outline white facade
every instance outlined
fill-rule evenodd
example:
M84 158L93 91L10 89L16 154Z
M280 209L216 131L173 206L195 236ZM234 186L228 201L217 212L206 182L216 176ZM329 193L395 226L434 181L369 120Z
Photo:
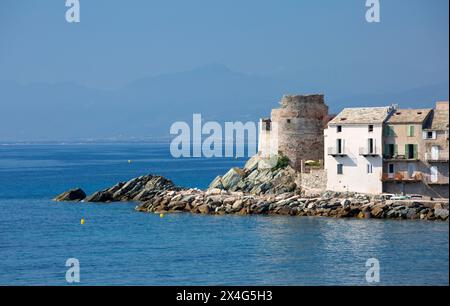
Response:
M269 119L260 119L259 126L258 152L260 157L268 159L278 155L278 124L275 122L273 122Z
M324 130L325 142L325 150L324 154L325 168L327 172L327 189L332 191L347 192L345 191L372 194L381 194L383 188L381 179L383 168L382 144L383 124L347 124L343 123L342 125L336 124L329 124L328 128Z

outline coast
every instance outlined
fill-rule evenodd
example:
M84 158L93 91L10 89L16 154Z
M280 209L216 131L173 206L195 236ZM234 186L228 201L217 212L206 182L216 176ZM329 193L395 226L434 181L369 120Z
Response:
M251 159L243 169L233 168L225 175L215 179L207 190L201 190L193 188L185 188L177 186L170 180L161 176L149 175L138 177L126 182L121 182L111 187L86 196L85 192L79 188L67 191L56 197L54 201L70 201L90 203L129 202L137 202L136 210L140 212L155 213L178 213L182 212L198 214L223 215L231 214L242 215L269 215L308 216L342 218L409 220L448 221L449 213L449 205L448 200L433 201L421 200L387 200L378 195L371 195L348 192L339 192L302 190L299 186L297 173L289 167L277 169L258 170L256 161Z

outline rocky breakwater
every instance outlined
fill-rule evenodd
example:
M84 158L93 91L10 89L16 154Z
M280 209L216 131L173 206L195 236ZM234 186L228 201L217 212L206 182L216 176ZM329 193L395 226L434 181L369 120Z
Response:
M161 176L148 175L139 177L126 182L122 182L88 196L79 188L71 190L61 194L53 200L58 201L93 202L107 203L112 202L139 202L135 209L140 212L157 213L166 213L185 212L203 214L225 215L229 214L248 215L279 215L302 216L316 216L340 218L383 219L437 220L448 221L449 213L449 206L448 201L388 201L379 196L350 193L327 192L313 193L303 192L297 183L298 176L296 172L288 167L275 167L271 169L262 169L258 167L258 159L254 158L249 161L243 169L233 168L226 174L215 179L208 190L190 189L178 187L171 181Z
M156 213L185 212L204 214L224 215L228 214L249 215L277 215L334 217L335 218L385 219L436 220L448 221L448 202L436 203L431 202L385 201L379 197L359 194L348 194L327 192L316 198L305 198L293 192L288 192L276 195L251 195L240 192L217 189L210 189L206 192L195 189L189 189L180 191L163 191L150 200L143 203L136 207L137 211Z

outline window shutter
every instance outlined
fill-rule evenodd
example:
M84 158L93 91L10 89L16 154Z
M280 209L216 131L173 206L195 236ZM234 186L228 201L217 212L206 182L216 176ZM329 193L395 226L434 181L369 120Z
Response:
M422 135L423 133L423 138L425 141L428 137L428 133L425 131L423 131Z
M398 154L398 145L396 144L394 144L394 156L397 156Z
M418 159L418 146L416 143L414 146L414 159Z
M405 144L405 157L408 158L409 154L409 148L408 144Z
M437 139L437 132L435 131L432 132L432 137L434 140Z

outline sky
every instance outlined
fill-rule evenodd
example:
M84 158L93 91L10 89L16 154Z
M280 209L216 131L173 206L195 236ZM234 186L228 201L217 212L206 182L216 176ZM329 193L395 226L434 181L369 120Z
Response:
M449 63L449 0L380 0L381 23L366 22L366 0L92 0L80 0L81 23L66 22L66 0L0 0L0 140L73 139L77 138L137 137L167 132L173 116L167 114L167 108L177 113L178 118L188 118L195 109L204 113L205 117L231 121L244 117L257 121L260 116L267 116L283 94L323 93L332 113L348 106L382 106L400 102L403 107L432 107L435 101L448 99Z
M72 82L94 88L117 88L139 78L187 70L210 63L221 63L235 71L264 76L293 76L314 70L329 75L347 71L341 82L349 82L354 79L366 79L366 84L361 90L382 88L389 80L406 89L448 80L448 0L381 0L381 22L377 24L365 22L365 0L304 0L188 0L163 0L159 1L145 0L80 0L81 23L67 23L65 19L65 0L2 0L0 4L0 80L11 80L23 83L36 82Z

